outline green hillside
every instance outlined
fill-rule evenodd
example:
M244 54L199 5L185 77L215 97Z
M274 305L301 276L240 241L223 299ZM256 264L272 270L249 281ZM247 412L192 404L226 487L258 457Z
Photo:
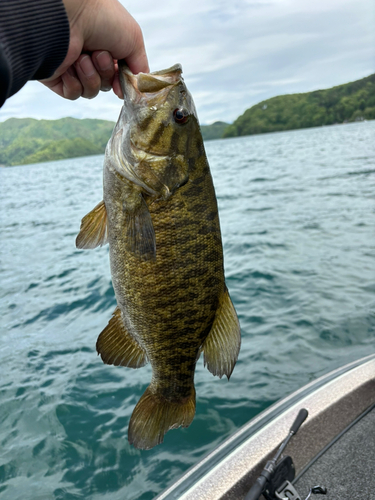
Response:
M360 80L328 89L305 93L277 96L261 102L246 110L232 125L222 122L216 122L211 125L201 127L204 140L217 139L223 137L231 137L320 126L346 122L375 119L375 74ZM113 130L114 123L106 120L65 118L57 120L38 120L30 118L21 119L12 118L0 123L0 165L20 165L103 153Z
M229 124L221 121L217 121L210 125L203 125L201 126L202 136L204 140L209 140L222 138L224 131L228 126Z
M11 118L0 124L0 165L17 165L48 161L104 153L105 147L111 135L114 126L113 122L103 120L66 118L55 120L38 120L30 118L21 119Z
M324 90L320 90L306 93L277 96L259 103L248 109L230 125L224 130L223 137L231 137L312 127L331 124L375 119L375 73L363 79Z
M0 164L5 166L28 164L104 153L105 147L111 135L114 126L114 122L92 119L85 119L65 118L57 120L38 120L30 118L21 119L11 118L0 124ZM214 124L202 127L202 135L205 140L221 138L225 129L228 127L228 123L216 122Z

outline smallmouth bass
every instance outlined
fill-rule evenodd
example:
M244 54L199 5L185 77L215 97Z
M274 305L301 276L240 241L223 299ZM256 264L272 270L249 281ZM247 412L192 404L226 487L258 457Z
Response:
M240 326L225 284L221 235L216 197L193 100L181 76L182 70L180 65L152 73L134 75L123 61L119 61L120 80L124 96L124 104L105 153L104 166L103 199L82 221L75 245L79 248L93 248L109 243L111 272L117 306L107 326L98 337L96 347L104 363L138 368L150 361L152 368L152 381L137 404L130 419L128 434L129 442L138 448L149 449L162 442L166 431L182 426L187 428L195 416L194 372L197 360L203 351L205 364L213 375L230 377L236 363L240 347Z

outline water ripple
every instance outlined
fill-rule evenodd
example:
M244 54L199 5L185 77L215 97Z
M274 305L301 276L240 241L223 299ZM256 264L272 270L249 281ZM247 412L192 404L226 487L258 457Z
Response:
M151 379L150 365L138 370L103 365L95 350L96 339L111 317L115 304L109 269L107 247L86 252L75 249L74 241L82 219L102 198L102 156L0 170L2 204L1 293L2 330L0 336L0 500L29 499L149 500L251 418L283 396L330 370L374 351L375 313L373 203L375 162L373 144L375 121L364 123L207 142L206 146L217 193L223 237L227 283L241 322L242 344L239 360L230 382L213 377L199 359L196 372L197 414L189 429L178 429L167 434L163 445L146 452L133 449L126 439L131 412Z

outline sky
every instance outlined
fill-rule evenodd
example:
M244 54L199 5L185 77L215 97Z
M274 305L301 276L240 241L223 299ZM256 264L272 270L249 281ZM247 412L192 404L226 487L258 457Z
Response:
M138 22L142 28L151 71L165 69L178 62L182 64L184 79L194 99L201 124L209 124L218 120L232 122L248 108L257 103L276 95L305 92L335 86L362 78L375 72L375 0L157 0L121 0L123 4ZM68 101L56 95L38 82L29 82L20 92L8 100L0 111L0 122L12 117L31 117L39 119L55 119L68 116L79 118L96 118L117 121L122 102L111 92L103 93L91 100L81 98L75 101Z

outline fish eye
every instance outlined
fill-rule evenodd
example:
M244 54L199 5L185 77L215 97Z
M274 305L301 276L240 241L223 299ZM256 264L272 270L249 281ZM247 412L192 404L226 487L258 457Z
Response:
M186 109L182 108L178 108L174 110L173 114L175 122L179 124L184 124L188 121L189 115Z

